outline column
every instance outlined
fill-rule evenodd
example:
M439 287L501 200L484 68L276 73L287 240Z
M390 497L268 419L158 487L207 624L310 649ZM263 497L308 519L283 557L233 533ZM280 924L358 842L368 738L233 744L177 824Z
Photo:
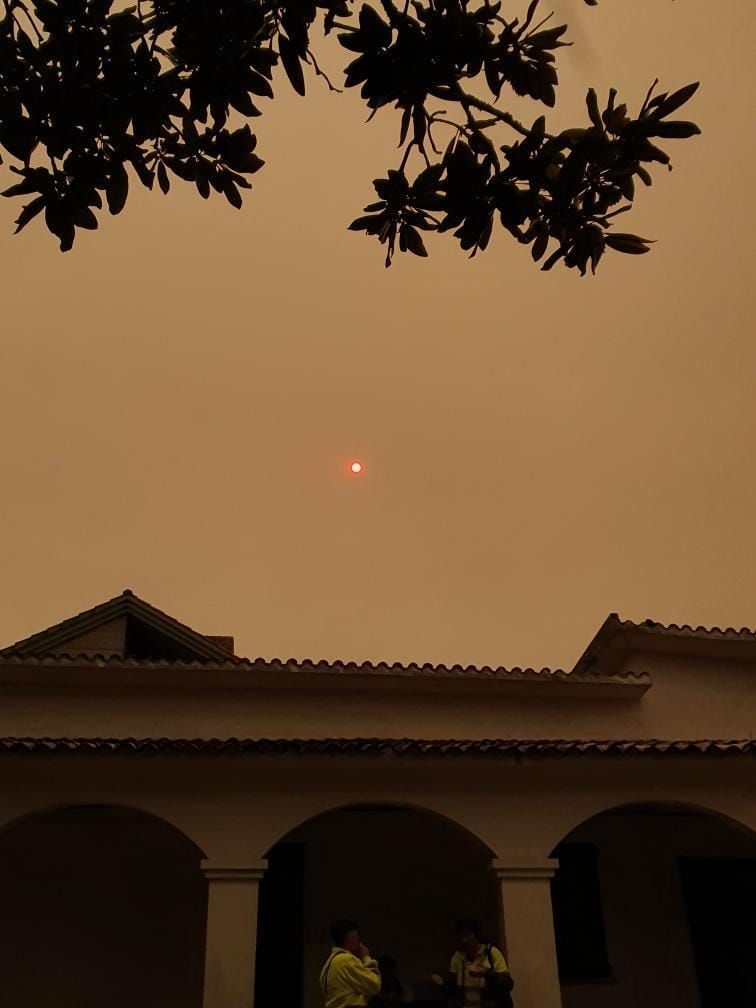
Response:
M562 1003L557 964L550 882L559 863L554 860L509 859L492 861L493 869L499 881L504 925L503 931L509 964L515 984L514 997L517 1008L561 1008Z
M208 881L208 899L205 974L203 1008L253 1008L259 884L268 862L262 861L241 867L203 859L202 870Z

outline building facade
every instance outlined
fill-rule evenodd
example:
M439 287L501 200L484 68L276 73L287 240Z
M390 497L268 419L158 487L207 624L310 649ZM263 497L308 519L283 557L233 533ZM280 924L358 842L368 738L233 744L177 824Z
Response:
M753 753L756 632L629 623L610 615L571 672L249 660L234 655L232 638L200 634L126 591L117 597L0 651L0 899L0 982L7 998L28 1008L133 1008L267 1008L316 1008L317 980L332 916L356 916L373 951L393 955L417 1005L435 1005L429 974L444 969L452 951L454 918L475 914L511 961L517 1008L727 1008L756 1001L750 964L756 941L756 800Z

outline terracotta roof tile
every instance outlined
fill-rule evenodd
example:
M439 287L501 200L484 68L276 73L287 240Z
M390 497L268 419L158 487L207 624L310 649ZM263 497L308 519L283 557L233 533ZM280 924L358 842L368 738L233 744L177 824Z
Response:
M348 676L361 675L392 677L419 677L491 680L519 680L533 682L599 683L616 681L640 683L651 682L646 672L623 671L608 675L597 669L575 672L544 668L454 666L423 664L337 662L287 659L268 659L216 658L204 660L180 660L124 658L117 655L108 656L100 654L72 654L24 655L0 651L0 666L19 666L61 668L79 666L109 669L186 669L227 670L254 672L266 671Z
M688 624L679 625L674 623L666 624L650 619L646 619L640 622L624 620L613 614L619 627L635 630L640 630L669 635L693 635L699 637L712 637L730 639L743 639L756 640L756 630L746 627L738 629L733 627L721 628L716 626L708 627L701 625L694 627Z
M480 740L444 740L360 738L325 739L279 739L81 738L0 737L0 754L25 753L136 753L229 754L246 754L419 755L469 755L507 757L600 755L604 756L649 755L739 755L756 753L756 740L705 739L701 740L522 740L502 739Z

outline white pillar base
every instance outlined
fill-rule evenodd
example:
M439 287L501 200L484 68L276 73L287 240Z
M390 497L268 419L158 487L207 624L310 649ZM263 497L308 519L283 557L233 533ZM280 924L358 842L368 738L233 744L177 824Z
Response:
M264 860L244 867L203 859L202 870L208 881L208 903L205 974L203 1008L253 1008L259 884L268 865Z
M515 985L513 995L517 1008L561 1008L562 1003L557 964L550 882L558 865L556 860L533 861L510 858L491 862L500 884L507 956Z

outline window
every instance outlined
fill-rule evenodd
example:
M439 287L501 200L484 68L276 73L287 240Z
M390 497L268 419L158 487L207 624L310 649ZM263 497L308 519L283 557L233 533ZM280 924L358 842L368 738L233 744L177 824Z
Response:
M565 843L558 846L552 855L559 860L559 867L551 884L551 891L560 979L565 982L588 982L611 979L611 969L608 959L602 909L597 850L594 845L586 843Z

